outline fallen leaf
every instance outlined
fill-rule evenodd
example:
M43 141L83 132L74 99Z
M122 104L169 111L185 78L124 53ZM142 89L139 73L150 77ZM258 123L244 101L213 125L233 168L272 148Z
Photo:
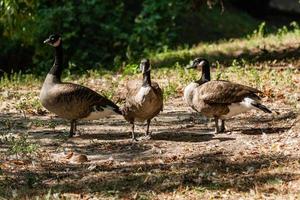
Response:
M66 156L66 157L64 158L69 159L73 156L73 152L69 152Z

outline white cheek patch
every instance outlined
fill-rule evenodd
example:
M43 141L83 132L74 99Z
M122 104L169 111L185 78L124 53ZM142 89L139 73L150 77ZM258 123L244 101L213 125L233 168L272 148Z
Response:
M144 102L145 98L145 95L146 97L149 93L151 89L151 87L147 86L145 87L141 87L139 91L135 97L135 101L140 104Z
M61 42L61 38L59 38L55 43L51 44L51 45L55 47L59 46Z

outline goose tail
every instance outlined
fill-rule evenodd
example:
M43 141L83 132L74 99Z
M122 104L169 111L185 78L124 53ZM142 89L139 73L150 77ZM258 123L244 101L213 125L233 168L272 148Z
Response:
M113 109L115 113L122 115L122 112L118 106L116 104L116 108Z
M112 110L114 113L122 115L122 111L121 111L120 107L111 101L107 99L106 105L107 104L105 107L109 107L111 111Z
M119 106L113 103L110 105L108 106L112 108L111 109L114 113L122 115L122 114L121 110Z
M273 112L264 105L260 103L256 102L251 104L253 105L253 106L265 112L266 113L271 113Z

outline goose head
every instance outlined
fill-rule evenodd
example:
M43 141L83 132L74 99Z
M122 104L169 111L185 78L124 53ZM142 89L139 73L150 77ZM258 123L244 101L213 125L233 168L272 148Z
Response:
M201 71L202 71L202 75L200 80L203 82L211 81L210 80L210 65L208 61L209 60L207 60L203 58L197 58L193 60L191 65L185 68L188 69L195 69Z
M58 47L61 43L61 36L58 34L51 34L44 42L44 44L48 44L54 47Z
M206 68L209 68L209 64L208 60L207 60L203 58L197 58L193 60L191 65L185 68L190 69L196 69L200 71Z
M140 66L139 66L142 73L145 74L145 73L150 72L151 68L150 66L150 62L149 59L142 59L140 63Z

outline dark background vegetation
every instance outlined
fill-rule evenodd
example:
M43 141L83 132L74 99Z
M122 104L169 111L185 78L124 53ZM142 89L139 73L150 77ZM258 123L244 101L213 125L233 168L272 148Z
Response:
M0 27L0 74L20 71L41 74L46 73L51 65L52 59L52 50L41 42L51 33L55 32L62 33L65 52L65 65L74 73L80 73L88 69L97 69L101 68L115 70L125 63L137 62L140 58L151 54L165 51L169 49L189 47L202 41L212 41L231 38L245 37L253 32L261 22L267 21L267 31L271 32L286 23L299 18L297 14L275 10L269 7L269 0L256 0L248 1L230 0L226 1L202 0L184 0L180 1L170 0L153 1L149 0L76 0L72 1L60 0L32 0L26 1L18 0L1 0Z

